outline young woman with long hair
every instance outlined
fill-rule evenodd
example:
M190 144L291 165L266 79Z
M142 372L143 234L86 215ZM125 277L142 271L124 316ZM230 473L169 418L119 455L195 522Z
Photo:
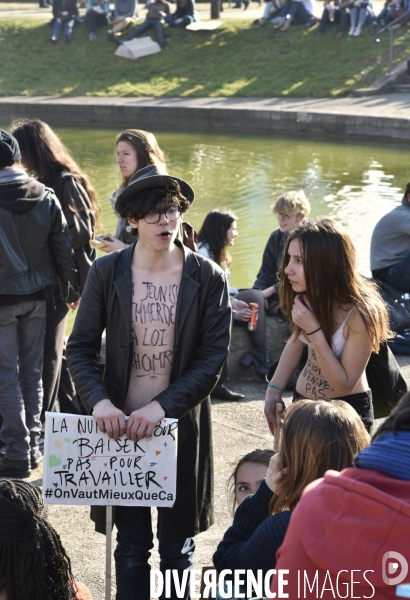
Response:
M47 511L39 488L29 483L17 480L0 480L0 600L91 600L91 593L84 585L74 581L70 561L61 542L59 535L46 519Z
M116 141L117 161L122 178L120 186L110 197L111 204L114 210L116 201L121 192L127 187L132 177L137 171L150 165L156 165L166 170L165 159L164 155L158 144L154 134L142 130L132 129L126 129L117 136ZM124 248L135 242L135 237L131 234L130 229L126 220L116 213L118 217L116 232L115 236L100 238L105 243L100 249L107 253Z
M281 405L282 393L292 373L300 361L304 345L308 345L308 359L297 380L294 401L302 398L321 399L343 399L354 407L361 417L369 432L374 421L372 395L367 382L365 369L372 351L377 353L380 345L390 336L387 310L375 284L356 273L356 253L354 245L348 233L331 218L323 218L303 223L289 235L284 252L284 263L281 276L281 309L293 326L293 333L283 352L276 371L268 386L265 402L265 414L272 432L276 425L275 414L276 404Z
M298 503L304 490L310 483L324 475L327 470L341 471L345 468L352 466L354 456L369 445L370 438L360 418L350 405L342 401L319 401L303 400L289 407L284 417L283 432L279 453L271 458L266 477L260 484L255 494L244 499L237 508L233 524L226 532L213 557L215 567L219 573L225 569L232 570L239 569L252 570L256 578L258 570L262 570L264 575L271 569L275 568L275 556L285 537L292 512ZM233 593L232 598L238 597Z
M356 455L353 466L340 473L328 472L323 479L314 483L304 495L293 514L285 540L277 554L276 570L297 568L306 580L316 583L307 593L301 594L296 576L289 576L286 591L290 598L302 598L330 600L340 596L340 592L335 595L334 590L347 590L342 594L352 598L376 598L380 600L395 600L399 597L405 597L410 583L410 575L403 561L398 571L386 570L386 555L394 548L395 558L408 558L410 519L410 396L408 392L395 406L391 413L378 429L369 446ZM278 580L274 575L271 591L278 593ZM356 569L354 584L354 593L352 575ZM368 573L369 565L374 569Z
M266 345L265 332L265 309L263 293L259 290L253 289L239 290L230 286L231 302L234 322L248 322L252 316L252 311L249 306L250 301L258 304L258 320L256 330L249 331L254 348L243 355L240 362L243 366L248 367L253 364L257 375L264 380L271 364L271 357ZM206 216L198 235L198 241L199 253L209 258L218 264L225 272L227 277L230 277L229 267L231 263L231 258L228 249L233 243L238 234L237 229L237 216L230 210L214 210ZM222 399L240 399L228 395L234 393L224 394L223 383L226 373L221 376L222 383L214 391L215 397Z
M13 136L17 139L21 152L23 166L34 174L42 184L53 189L60 202L69 227L79 276L80 289L83 289L92 263L96 256L96 251L90 244L96 230L101 229L100 208L95 192L86 174L82 172L68 150L52 129L44 122L38 119L19 121L14 126ZM44 397L41 419L44 425L44 411L52 411L58 395L61 371L65 329L68 312L68 308L61 299L56 286L53 297L47 300L46 332L44 347L43 382ZM80 412L78 405L71 402L69 412Z

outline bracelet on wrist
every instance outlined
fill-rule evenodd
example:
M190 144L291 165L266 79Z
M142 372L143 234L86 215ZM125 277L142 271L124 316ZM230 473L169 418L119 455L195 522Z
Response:
M323 328L320 325L318 328L311 332L310 333L306 332L306 335L310 336L311 335L315 333L321 329Z
M275 384L270 382L268 382L268 387L269 387L279 390L281 392L285 391L284 390Z

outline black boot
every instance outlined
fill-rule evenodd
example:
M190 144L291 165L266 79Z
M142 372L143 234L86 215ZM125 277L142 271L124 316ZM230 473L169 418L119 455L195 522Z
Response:
M238 393L234 392L225 387L225 385L218 383L214 389L211 393L211 398L216 399L230 401L237 401L243 399L245 395Z
M240 366L249 367L252 363L255 369L256 375L261 379L265 381L272 361L271 356L269 351L266 347L264 348L255 348L245 353L241 358L239 362Z

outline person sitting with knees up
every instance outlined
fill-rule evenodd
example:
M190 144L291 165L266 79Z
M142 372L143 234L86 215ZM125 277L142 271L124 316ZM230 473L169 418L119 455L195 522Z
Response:
M194 0L176 0L177 7L175 12L171 15L165 17L165 22L169 25L173 27L185 28L192 23L198 20L195 8L195 4Z
M267 314L277 314L279 307L279 285L278 276L282 260L283 251L289 231L296 227L303 219L307 218L310 213L310 204L305 195L302 189L298 191L288 191L282 194L273 204L271 209L278 219L279 227L273 231L269 238L263 254L262 263L255 282L252 288L261 290L265 299L265 307Z
M332 0L334 1L325 2L325 4L321 19L320 19L318 31L315 38L318 39L324 35L327 24L334 23L338 26L338 32L335 37L336 40L340 40L344 35L347 27L348 21L347 7L349 3L349 0Z
M59 536L55 530L46 520L46 508L39 488L29 483L17 480L0 480L0 600L93 600L89 589L83 584L74 581L70 560L66 553Z
M374 14L373 9L372 0L354 0L348 4L348 6L350 13L350 21L351 25L349 30L348 35L353 36L359 36L362 32L364 25L372 22L374 18Z
M303 400L288 409L284 418L282 439L279 453L272 456L265 479L261 482L255 494L244 499L237 508L233 524L226 532L213 557L214 566L220 574L225 568L233 572L238 569L251 570L256 578L258 570L262 570L264 575L271 569L275 569L275 556L284 539L292 513L299 501L303 491L311 482L324 475L328 469L339 471L352 465L354 456L369 445L370 438L360 418L351 406L342 401L317 401ZM234 599L238 592L247 594L243 597L250 597L249 591L240 589L231 594ZM219 590L220 597L232 597L225 595ZM261 591L256 594L263 595Z
M248 324L253 314L249 303L257 304L258 312L258 319L255 329L248 330L254 347L242 356L240 364L246 368L253 364L257 376L264 380L271 364L271 357L266 345L265 332L265 322L264 299L262 292L258 290L239 290L229 286L234 323ZM228 210L214 210L206 216L198 235L198 241L199 253L214 261L224 270L228 281L230 277L229 265L231 264L231 258L227 248L234 245L235 239L238 235L237 226L237 218L234 213ZM221 376L220 382L213 392L213 397L225 400L236 400L240 397L233 397L231 392L224 387L224 382L227 378L226 366Z
M410 575L407 564L409 559L410 501L410 394L405 394L373 437L371 444L356 456L353 468L347 468L340 473L332 471L327 472L324 477L308 486L294 512L283 544L277 554L276 570L289 569L286 590L290 598L302 597L312 599L320 598L330 600L343 595L350 598L376 598L380 600L393 600L409 597ZM311 582L316 581L311 589L299 594L298 579L295 567ZM272 592L278 592L278 582L275 576L272 583ZM338 586L339 594L335 595Z
M86 7L85 21L87 22L89 30L89 41L91 42L95 41L96 37L95 31L96 27L101 27L106 26L108 22L107 17L109 10L109 5L107 0L87 0Z
M65 40L66 42L70 42L72 38L72 33L75 22L75 18L79 14L76 0L54 0L53 5L53 30L50 42L57 43L63 28L64 28Z
M165 18L170 12L170 4L165 0L153 0L148 6L148 11L145 21L132 29L128 35L122 40L121 40L113 33L109 35L109 39L118 45L122 45L126 42L131 40L150 29L154 29L159 46L163 48L167 46L167 41L164 35L164 28Z

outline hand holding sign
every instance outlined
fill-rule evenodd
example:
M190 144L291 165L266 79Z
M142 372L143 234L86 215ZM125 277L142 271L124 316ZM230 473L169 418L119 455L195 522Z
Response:
M117 440L123 435L126 429L125 416L123 412L112 404L110 400L104 399L95 404L93 410L93 417L96 419L98 427L101 432L107 433L110 438Z
M99 429L97 422L94 418L66 414L46 413L44 477L44 495L48 502L63 504L89 504L153 506L172 506L175 500L176 477L177 438L178 420L167 418L158 422L153 428L151 441L146 438L134 441L124 435L115 440ZM157 401L151 410L157 419L158 414L154 411L163 410ZM144 422L140 420L140 426L145 428Z
M165 416L165 412L159 402L154 399L151 403L142 408L132 412L128 419L126 427L126 434L129 439L136 441L145 437L149 439L151 438L155 427Z

